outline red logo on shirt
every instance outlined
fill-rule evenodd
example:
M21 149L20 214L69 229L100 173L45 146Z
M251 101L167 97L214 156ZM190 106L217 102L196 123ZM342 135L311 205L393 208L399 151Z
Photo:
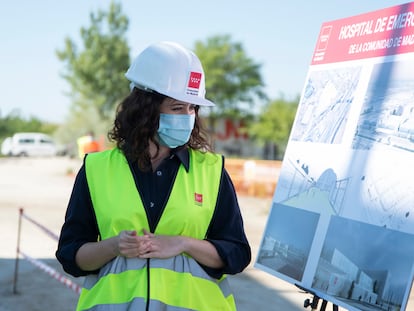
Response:
M202 205L203 201L203 197L202 194L194 193L195 204L196 203L198 205Z
M188 87L196 89L199 89L201 80L202 74L198 72L190 72L189 82L188 83Z

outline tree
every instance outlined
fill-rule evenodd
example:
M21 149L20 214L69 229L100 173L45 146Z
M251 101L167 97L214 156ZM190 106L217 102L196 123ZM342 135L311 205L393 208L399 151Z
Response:
M55 131L57 126L53 124L49 123L45 123L35 117L31 117L28 119L21 117L19 110L14 110L7 115L2 117L0 113L0 142L5 138L12 135L17 132L41 132L51 134Z
M216 103L216 107L210 111L210 116L214 119L219 116L229 117L238 119L251 114L253 105L267 98L263 90L264 84L260 73L261 65L256 63L247 56L241 43L231 41L231 37L227 35L208 37L206 42L196 41L194 51L200 59L204 67L206 78L206 97Z
M280 159L283 155L287 144L300 98L298 97L292 101L287 101L283 98L276 99L268 103L255 121L250 123L247 129L251 137L252 137L259 142L268 146L274 145L276 149L276 158Z
M75 115L81 113L90 105L94 105L94 109L102 120L107 120L112 114L116 105L128 92L128 84L124 76L124 74L130 62L129 49L125 36L129 23L128 19L121 11L121 5L111 2L108 13L100 10L96 13L90 13L90 19L91 25L87 28L82 27L80 33L83 44L83 50L79 50L74 40L66 37L64 49L57 51L57 55L60 60L66 64L65 70L62 75L64 79L68 82L71 88L70 96L72 100L71 113Z

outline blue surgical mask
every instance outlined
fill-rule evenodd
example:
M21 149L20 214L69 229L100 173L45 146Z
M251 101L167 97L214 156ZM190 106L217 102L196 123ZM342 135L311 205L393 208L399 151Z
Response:
M161 113L160 118L158 132L159 139L161 144L167 146L171 148L175 148L179 146L183 145L188 142L194 127L195 119L195 114L165 114Z

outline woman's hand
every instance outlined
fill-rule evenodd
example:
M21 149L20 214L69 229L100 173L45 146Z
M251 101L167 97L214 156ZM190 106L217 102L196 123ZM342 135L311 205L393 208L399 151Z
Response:
M201 264L214 268L221 268L224 264L217 251L214 245L205 240L201 240L183 236L177 236L155 235L143 229L145 241L142 245L141 251L138 257L141 258L159 258L163 259L172 257L184 253L188 254Z
M184 252L184 242L185 238L180 236L175 236L155 235L149 232L144 229L143 231L144 235L142 236L144 240L140 249L138 257L143 258L161 258L163 259L172 257L180 254Z
M76 255L76 261L79 267L86 271L92 271L98 269L117 256L123 256L129 258L159 258L163 259L173 257L183 253L187 254L203 265L218 269L224 265L214 245L205 240L201 240L183 236L155 235L144 229L142 235L138 236L136 230L127 230L120 232L118 236L97 242L92 242L86 243L80 247Z
M150 242L150 237L147 235L137 236L136 230L128 231L126 230L121 232L118 236L118 251L119 255L129 258L138 257L143 254L147 253L149 248Z

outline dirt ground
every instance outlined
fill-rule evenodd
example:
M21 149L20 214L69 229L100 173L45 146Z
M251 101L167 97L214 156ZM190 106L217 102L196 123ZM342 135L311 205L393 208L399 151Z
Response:
M75 290L64 284L61 277L67 278L77 286L82 285L82 278L72 278L63 272L54 255L57 242L54 237L59 233L74 180L74 176L81 164L79 159L60 158L0 158L0 274L0 311L17 311L26 310L33 311L56 310L64 311L74 310L78 296ZM252 197L238 197L244 219L247 234L252 247L253 261L244 272L230 278L239 311L262 311L273 310L294 311L305 310L304 301L313 297L309 294L305 293L293 285L268 274L253 267L271 203L271 199L260 199ZM20 257L16 262L16 250L19 239L20 251L35 259L34 263ZM19 237L19 212L20 208L26 217L22 218ZM412 299L406 310L414 310ZM46 267L38 268L39 263L51 268L48 273ZM27 217L41 225L43 229L31 222ZM332 310L332 306L328 304L327 310Z

